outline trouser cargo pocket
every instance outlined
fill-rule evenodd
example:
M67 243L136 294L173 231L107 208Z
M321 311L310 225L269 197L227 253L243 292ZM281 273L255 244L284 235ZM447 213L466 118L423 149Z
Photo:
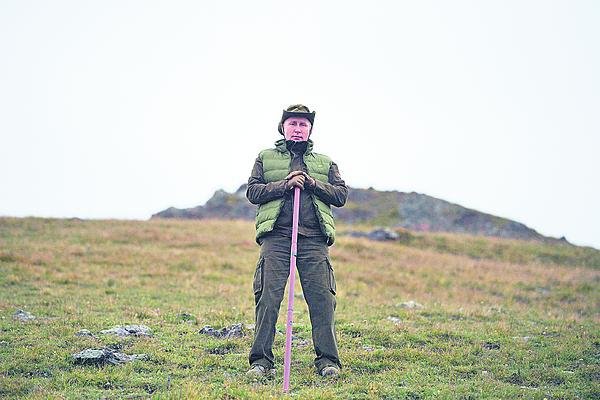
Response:
M336 293L336 284L333 267L329 258L329 257L325 260L327 260L328 274L328 282L330 292L335 295Z
M256 269L254 273L253 284L253 290L254 294L256 294L262 291L263 283L263 271L264 257L261 256L258 261Z

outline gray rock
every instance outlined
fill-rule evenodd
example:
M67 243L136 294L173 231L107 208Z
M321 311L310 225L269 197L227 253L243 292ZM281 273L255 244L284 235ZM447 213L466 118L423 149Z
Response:
M231 338L240 338L245 336L244 327L242 323L238 323L230 326L229 327L225 327L219 330L213 328L207 325L198 331L199 334L204 334L218 338L226 339Z
M419 309L423 308L423 305L412 300L410 300L408 301L397 304L399 305L396 306L409 309Z
M86 349L78 353L72 354L75 364L88 365L104 365L109 364L116 365L125 363L136 360L143 360L147 359L147 354L137 354L129 355L115 351L109 348L102 348L100 349Z
M310 345L310 341L306 339L304 339L296 335L293 335L292 333L292 345L296 347L305 347Z
M229 347L217 347L215 348L209 349L208 348L207 353L217 355L223 355L231 353L236 349Z
M488 350L495 350L500 349L500 345L499 343L491 342L486 342L481 346L484 348Z
M86 329L82 329L75 333L75 336L84 337L91 337L96 338L96 336L90 331Z
M387 228L382 228L384 229L376 229L368 233L368 238L372 240L383 241L390 241L399 240L399 234L392 230Z
M535 338L535 336L522 336L524 337L517 336L513 336L513 339L516 339L521 340L525 342L527 342Z
M19 309L18 308L13 315L13 319L25 322L26 321L34 320L36 317L30 313L26 311Z
M296 347L304 347L310 345L311 341L303 338L297 335L292 332L292 345ZM284 336L286 335L286 332L277 329L276 332L277 335Z
M539 287L535 288L535 291L540 294L540 295L545 296L549 295L551 293L551 289L544 287Z
M394 241L399 240L400 237L398 233L388 228L379 228L369 232L351 231L347 234L354 237L365 237L372 240L381 241Z
M370 346L366 345L364 345L363 344L362 349L368 352L370 352L374 351L374 348Z
M400 324L402 322L400 318L392 316L388 316L387 319L388 320L394 323L395 324Z
M178 319L190 323L192 323L196 321L196 317L195 316L191 314L186 312L182 312L177 315Z
M100 334L109 334L116 335L120 337L133 336L152 336L152 332L150 328L144 325L126 325L124 326L117 326L107 330L100 331Z

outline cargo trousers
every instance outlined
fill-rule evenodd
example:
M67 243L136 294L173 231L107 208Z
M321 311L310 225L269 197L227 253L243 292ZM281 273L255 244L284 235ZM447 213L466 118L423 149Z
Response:
M314 361L317 372L327 366L342 367L338 353L334 320L336 284L332 265L329 258L329 249L323 237L309 237L298 235L297 257L296 262L304 297L308 306L312 330L312 338L316 357ZM268 234L262 238L260 254L253 280L253 288L255 300L255 328L254 341L249 354L249 365L259 364L268 369L274 368L274 356L272 350L275 333L275 327L289 274L291 238L282 235Z

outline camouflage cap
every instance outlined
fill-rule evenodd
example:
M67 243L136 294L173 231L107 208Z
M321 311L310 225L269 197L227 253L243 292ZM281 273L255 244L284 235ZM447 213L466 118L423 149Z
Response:
M286 119L293 117L306 118L310 121L311 125L310 132L314 124L315 112L309 110L309 108L301 104L296 104L290 106L283 111L282 117L279 123L278 128L279 133L283 135L283 124Z

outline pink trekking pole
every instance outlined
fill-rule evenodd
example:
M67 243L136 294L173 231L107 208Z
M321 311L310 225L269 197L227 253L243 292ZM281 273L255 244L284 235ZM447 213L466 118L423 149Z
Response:
M294 191L293 210L292 233L290 263L289 286L289 291L286 328L286 336L284 360L284 375L283 390L285 393L289 392L290 377L291 357L292 328L293 318L294 294L297 248L298 224L299 217L300 199L300 187L295 187Z

